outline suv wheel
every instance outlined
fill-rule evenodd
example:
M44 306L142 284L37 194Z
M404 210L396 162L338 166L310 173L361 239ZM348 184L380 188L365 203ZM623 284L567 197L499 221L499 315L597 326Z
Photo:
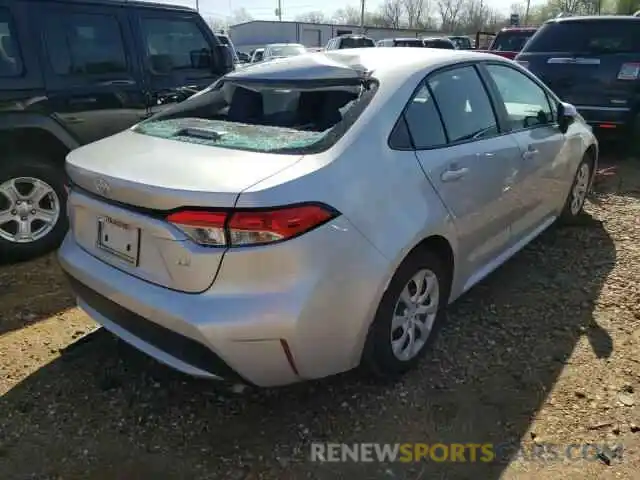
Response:
M66 214L66 191L64 187L65 176L62 168L54 166L46 160L33 155L20 155L9 160L0 171L0 259L12 261L27 260L49 252L58 247L65 235L68 225Z
M367 338L362 360L362 367L376 377L393 379L414 367L425 353L432 342L440 325L448 299L449 282L446 270L437 256L430 252L417 250L409 255L400 266L391 281L382 299Z

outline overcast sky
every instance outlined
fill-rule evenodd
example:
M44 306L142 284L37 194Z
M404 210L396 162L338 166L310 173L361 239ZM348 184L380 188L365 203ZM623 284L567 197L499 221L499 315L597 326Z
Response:
M277 19L275 12L277 5L277 0L199 0L199 7L201 14L205 17L212 17L222 19L226 18L235 10L243 8L255 19L272 20ZM351 5L359 9L359 1L339 0L324 0L320 2L314 2L310 0L282 0L283 20L293 20L295 16L311 11L321 11L329 17L337 10L346 6ZM515 0L488 0L487 3L505 14L510 13L510 8ZM156 2L187 5L195 8L197 0L155 0ZM376 10L382 0L368 0L369 10ZM532 5L537 4L541 0L532 0Z

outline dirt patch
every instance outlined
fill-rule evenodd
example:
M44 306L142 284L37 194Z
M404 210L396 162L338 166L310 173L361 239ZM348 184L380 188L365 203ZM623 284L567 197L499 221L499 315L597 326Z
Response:
M433 352L420 368L395 385L373 385L352 374L290 387L233 394L214 383L200 382L169 370L97 329L92 321L75 308L53 256L29 263L0 269L0 469L4 478L210 478L214 479L299 478L476 478L553 479L637 478L640 461L640 163L621 162L612 175L602 177L584 220L579 226L548 231L454 305ZM505 446L524 445L519 456L512 462L442 464L310 463L310 442L491 442ZM595 445L584 460L558 462L540 450L586 443ZM622 460L616 457L615 445L624 445Z

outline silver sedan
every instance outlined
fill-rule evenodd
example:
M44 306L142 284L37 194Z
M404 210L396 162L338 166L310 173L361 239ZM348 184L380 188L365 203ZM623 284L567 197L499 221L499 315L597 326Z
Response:
M398 48L339 50L281 59L233 72L200 93L126 131L73 151L68 157L70 231L58 255L85 312L128 343L178 370L200 377L243 381L260 386L281 385L335 374L361 365L374 374L392 378L415 366L434 338L446 307L555 222L570 222L580 214L597 164L598 146L594 135L573 106L563 102L523 67L494 55L462 51Z

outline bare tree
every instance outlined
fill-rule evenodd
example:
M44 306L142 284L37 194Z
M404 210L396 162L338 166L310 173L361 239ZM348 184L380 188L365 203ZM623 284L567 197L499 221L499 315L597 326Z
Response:
M224 19L220 18L213 17L209 17L205 19L207 23L210 27L212 31L217 32L224 32L227 26L227 22Z
M385 0L381 8L381 12L386 26L393 28L400 28L401 24L401 21L404 11L402 0Z
M296 21L310 23L327 23L327 20L323 12L319 11L313 11L305 13L296 16L295 19Z
M469 32L476 32L482 30L488 22L490 12L489 8L486 4L486 0L467 0L464 5L461 11L459 25L461 30Z
M347 6L347 7L336 10L333 15L332 18L333 23L339 24L352 25L358 25L360 22L360 11L355 7L351 6Z
M453 32L457 30L460 15L464 6L465 0L437 0L437 6L441 22L441 29L445 32Z
M229 19L229 23L234 24L243 23L248 22L253 20L253 18L244 7L239 9L235 10L234 9L233 13Z
M420 24L424 10L425 4L425 0L402 0L402 2L408 23L408 28L415 28Z

